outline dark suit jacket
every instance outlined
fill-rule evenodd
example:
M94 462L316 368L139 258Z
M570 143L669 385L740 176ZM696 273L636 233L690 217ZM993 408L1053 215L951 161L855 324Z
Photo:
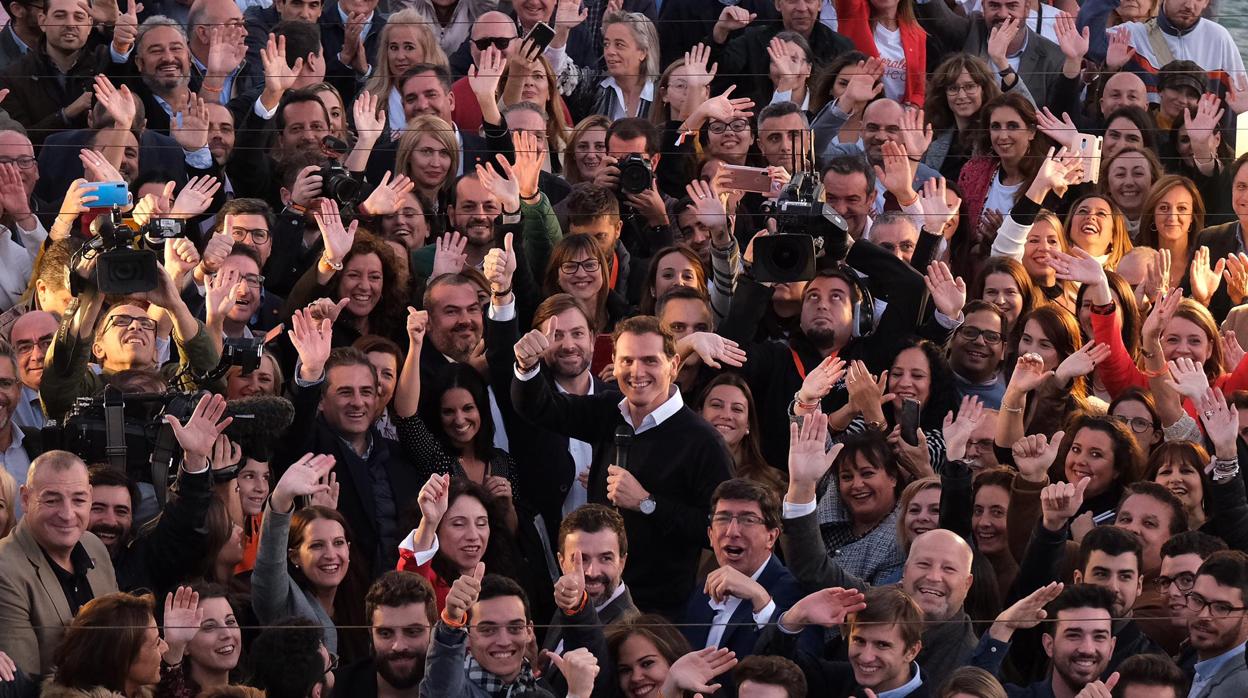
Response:
M340 16L338 2L332 2L325 5L319 21L323 53L326 64L326 79L338 89L345 102L349 104L358 92L364 76L358 74L350 67L343 65L339 58L345 42L345 27ZM386 25L386 18L380 11L375 10L364 44L369 66L375 66L382 28Z
M7 67L11 64L15 63L26 54L18 44L15 38L12 27L11 21L0 32L0 71Z
M63 83L55 77L59 72L42 48L31 51L0 73L0 88L7 88L11 91L4 103L4 107L12 118L25 126L33 144L38 148L47 136L58 130L69 128L81 128L86 126L86 112L68 121L62 118L60 110L68 106L92 86L95 74L108 72L112 67L108 46L88 44L82 51L77 61L65 76Z
M1224 259L1227 255L1239 252L1243 247L1242 240L1243 236L1238 222L1231 222L1202 229L1197 235L1193 248L1198 249L1202 246L1209 247L1211 264L1216 265L1218 259ZM1226 284L1220 283L1208 305L1210 311L1219 324L1226 318L1234 304L1232 302L1226 289ZM1190 271L1184 275L1182 282L1183 289L1190 294Z
M23 519L8 537L0 541L0 629L0 650L9 655L19 669L31 675L47 674L52 670L53 652L73 617L64 593L48 559ZM95 598L118 591L113 568L107 549L92 533L83 534L80 542L92 560L93 566L88 572L87 579Z
M803 596L797 581L777 557L772 554L757 581L771 594L775 608L770 620L776 620ZM748 601L742 601L734 611L717 646L733 650L739 660L751 655L762 632L754 623L752 607ZM710 598L699 584L690 595L680 630L696 650L706 646L709 634L716 612L709 604Z

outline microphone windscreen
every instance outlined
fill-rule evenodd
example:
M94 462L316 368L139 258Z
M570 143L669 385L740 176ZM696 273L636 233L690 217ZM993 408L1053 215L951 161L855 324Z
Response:
M235 418L224 432L229 438L239 444L246 456L256 460L267 461L271 457L273 446L291 424L295 415L294 405L283 397L260 395L231 400L227 402L226 414Z

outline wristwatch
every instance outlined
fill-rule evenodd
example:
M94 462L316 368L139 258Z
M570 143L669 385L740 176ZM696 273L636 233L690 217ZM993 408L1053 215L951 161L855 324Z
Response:
M642 514L649 515L653 514L656 509L656 503L652 498L648 497L640 501L639 509Z

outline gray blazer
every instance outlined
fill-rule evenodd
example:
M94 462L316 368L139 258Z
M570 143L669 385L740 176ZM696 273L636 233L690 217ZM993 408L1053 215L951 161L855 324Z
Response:
M1199 693L1192 694L1191 698L1241 698L1248 695L1248 666L1242 657L1236 657L1225 663Z
M32 676L51 673L53 666L53 653L73 617L63 590L47 558L23 519L7 538L0 541L0 650L8 654L20 670ZM88 571L87 579L95 599L118 590L113 567L107 549L94 534L84 532L80 541L91 559L93 567Z
M251 584L253 609L261 623L270 624L282 619L296 616L308 619L321 625L324 633L324 644L330 652L337 653L337 636L335 624L316 598L298 586L288 573L287 564L288 539L292 513L280 513L266 508Z

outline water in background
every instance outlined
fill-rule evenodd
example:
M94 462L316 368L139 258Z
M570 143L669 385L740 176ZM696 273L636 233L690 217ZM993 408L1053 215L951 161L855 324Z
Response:
M1230 32L1240 49L1242 55L1248 64L1248 0L1218 0L1217 7L1219 18L1219 23L1223 24Z

